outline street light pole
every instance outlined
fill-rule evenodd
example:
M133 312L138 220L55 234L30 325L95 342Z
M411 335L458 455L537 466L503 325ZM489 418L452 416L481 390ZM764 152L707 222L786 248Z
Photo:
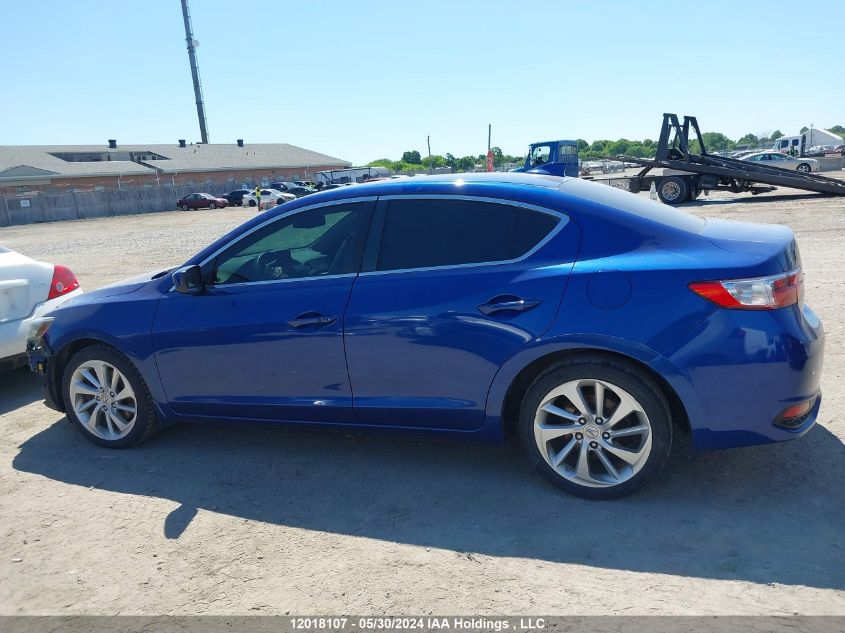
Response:
M427 138L428 153L429 161L429 174L433 174L433 166L431 153L430 142L430 135L428 135Z
M200 81L195 48L198 44L193 36L191 20L188 4L188 0L181 0L187 47L192 75L196 104L197 112L200 128L201 141L204 145L208 143L208 137L206 120L203 97Z

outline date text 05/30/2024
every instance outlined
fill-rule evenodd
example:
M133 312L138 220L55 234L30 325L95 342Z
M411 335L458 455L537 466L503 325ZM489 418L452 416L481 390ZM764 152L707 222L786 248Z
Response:
M541 630L545 628L545 620L541 618L522 617L506 618L460 617L438 617L434 616L420 617L314 617L294 617L289 620L292 630L329 630L348 631L352 630L371 631L415 630L496 631L514 630L519 631Z

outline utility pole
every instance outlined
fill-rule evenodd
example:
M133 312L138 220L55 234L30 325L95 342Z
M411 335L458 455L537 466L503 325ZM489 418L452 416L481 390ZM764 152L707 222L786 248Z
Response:
M492 124L488 124L488 153L491 149L491 140L492 128Z
M196 55L196 49L198 43L193 36L191 20L188 4L188 0L181 0L182 10L186 36L186 41L192 76L198 117L200 127L201 141L204 145L208 143L208 136L204 104Z
M429 161L429 174L433 174L433 166L431 153L430 142L430 135L428 135L427 138L428 153Z

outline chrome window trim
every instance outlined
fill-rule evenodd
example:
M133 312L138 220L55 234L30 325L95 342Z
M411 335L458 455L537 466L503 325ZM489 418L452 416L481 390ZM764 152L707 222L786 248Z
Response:
M340 279L350 277L356 277L359 273L343 273L345 274L325 275L319 275L285 279L279 279L267 280L221 284L209 284L207 288L221 290L245 286L252 286L274 284L321 280Z
M435 266L363 272L359 273L359 277L403 273L420 271L424 272L474 267L515 264L528 259L555 237L570 221L569 216L564 213L529 203L503 198L494 198L486 196L447 194L440 195L436 194L398 194L396 195L380 196L379 200L389 201L398 199L407 200L441 200L445 199L470 201L509 205L539 212L559 218L561 221L541 240L531 249L518 258L507 260L499 260Z
M570 217L564 213L549 208L514 200L484 196L449 194L415 194L411 193L382 196L363 196L333 200L311 204L267 219L219 248L203 260L198 266L203 267L224 251L241 240L272 223L300 213L318 208L354 203L399 200L463 200L515 206L551 215L561 220L543 239L521 257L513 259L437 266L364 272L288 279L253 281L228 284L209 284L208 288L223 288L296 282L319 279L337 279L347 277L384 275L419 271L423 272L495 265L508 265L521 262L532 256L556 236L570 222ZM171 287L170 292L175 291L175 287Z

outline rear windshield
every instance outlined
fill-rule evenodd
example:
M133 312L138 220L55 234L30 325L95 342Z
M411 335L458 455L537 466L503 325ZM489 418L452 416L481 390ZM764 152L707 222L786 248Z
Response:
M560 190L577 195L601 204L678 229L695 233L700 233L706 224L705 220L693 214L683 210L650 200L642 196L634 195L611 186L580 180L572 178L565 181L559 186Z

